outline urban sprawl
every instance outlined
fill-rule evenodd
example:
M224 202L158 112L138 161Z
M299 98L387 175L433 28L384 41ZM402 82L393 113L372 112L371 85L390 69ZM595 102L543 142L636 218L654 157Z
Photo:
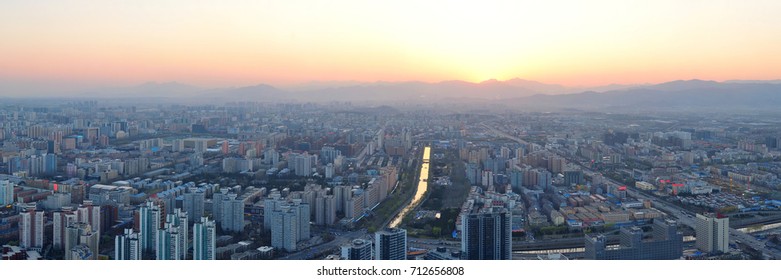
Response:
M781 124L776 116L729 114L619 114L583 112L494 112L477 110L455 113L444 108L364 106L343 102L312 104L231 103L220 105L128 104L86 100L0 104L0 241L3 259L130 260L191 260L339 259L382 260L427 259L445 260L556 259L778 259L781 255Z

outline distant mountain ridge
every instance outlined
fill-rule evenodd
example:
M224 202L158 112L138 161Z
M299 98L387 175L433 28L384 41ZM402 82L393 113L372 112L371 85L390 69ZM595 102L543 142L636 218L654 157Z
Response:
M255 102L324 102L337 101L368 102L380 105L395 104L434 104L438 103L495 104L508 107L583 108L597 109L604 108L755 108L781 108L781 80L761 81L741 81L737 80L721 82L702 80L679 80L656 84L634 85L612 85L597 87L568 87L516 78L504 81L488 80L476 83L457 80L434 82L379 82L369 83L347 82L325 82L309 83L299 87L280 88L265 84L241 87L232 87L207 89L175 82L151 82L129 87L108 87L62 95L83 98L134 98L180 100L192 103Z
M363 83L348 82L342 83L311 83L289 89L281 89L266 85L241 88L217 89L224 98L255 98L273 102L275 97L290 101L350 101L401 102L448 102L513 99L538 95L564 94L583 91L584 88L575 88L515 78L507 81L489 80L476 83L458 80L450 80L432 83L416 81L402 82L385 82ZM627 88L632 86L624 85L611 85L607 88Z
M608 108L612 107L635 108L680 109L693 108L704 109L711 108L728 109L732 108L747 109L755 108L764 109L781 108L781 84L775 83L733 83L697 80L690 80L686 81L675 81L654 85L602 92L586 92L574 94L558 95L538 95L527 98L513 99L513 104L521 104L559 108L567 107L586 108Z

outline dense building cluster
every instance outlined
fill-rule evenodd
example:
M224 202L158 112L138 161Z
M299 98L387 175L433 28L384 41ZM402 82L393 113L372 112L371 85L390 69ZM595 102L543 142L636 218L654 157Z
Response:
M0 235L4 259L255 259L288 258L404 259L408 258L473 259L553 258L547 248L566 249L559 258L636 259L664 259L744 256L746 243L758 248L759 257L780 255L776 244L753 244L745 228L772 223L780 209L780 133L770 120L715 115L719 122L674 114L653 118L595 113L453 113L441 108L411 108L367 107L338 102L322 105L306 103L291 104L235 103L202 106L105 104L97 101L64 101L45 105L20 103L0 106ZM429 190L411 205L410 218L398 217L401 226L386 227L410 202L419 180ZM421 148L430 146L432 157L421 162Z

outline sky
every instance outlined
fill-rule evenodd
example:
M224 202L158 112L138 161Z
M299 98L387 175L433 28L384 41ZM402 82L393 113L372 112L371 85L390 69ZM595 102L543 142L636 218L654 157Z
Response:
M728 80L735 79L781 79L781 1L770 0L736 1L701 0L598 1L374 1L368 0L316 1L240 1L157 0L153 1L5 0L0 3L0 84L36 84L40 86L129 85L153 81L172 81L204 87L243 86L262 83L283 86L315 81L426 81L461 80L475 82L486 80L520 78L570 86L653 83L684 79Z

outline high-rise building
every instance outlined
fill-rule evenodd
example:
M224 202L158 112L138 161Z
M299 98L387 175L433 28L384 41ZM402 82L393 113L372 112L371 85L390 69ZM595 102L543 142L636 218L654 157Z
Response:
M346 218L353 219L360 217L364 212L364 194L362 193L351 197L346 203L345 216Z
M244 205L243 201L237 198L237 194L231 193L223 197L221 204L222 209L218 220L217 221L223 231L238 232L242 232L244 229Z
M355 239L349 244L341 246L341 255L342 259L351 260L372 260L372 242L369 240L359 239Z
M144 251L154 251L156 247L157 230L161 228L162 221L161 217L162 213L162 209L157 205L150 201L148 201L145 205L140 207L138 211L139 231L139 235L143 252Z
M291 207L297 212L298 220L298 236L297 240L302 241L310 239L311 236L310 231L310 221L311 221L309 213L310 213L310 204L304 203L300 200L294 199L291 203Z
M221 188L219 191L214 193L212 199L212 217L219 223L222 218L222 210L223 206L222 205L223 201L227 198L227 195L230 190L227 188Z
M157 237L156 250L155 249L157 260L181 260L185 259L188 248L188 220L187 213L182 211L179 209L175 209L173 213L166 215L166 221L162 229L158 229L156 233Z
M333 191L335 197L336 211L341 211L339 212L345 213L347 206L349 200L352 199L352 194L351 190L352 190L351 186L347 186L341 185L343 186L338 186L334 187Z
M228 154L229 152L229 143L227 139L222 141L221 152L224 154Z
M325 224L328 225L333 225L336 221L337 217L336 216L336 200L334 196L332 195L327 195L324 197L325 203Z
M335 169L333 163L328 163L325 167L325 177L326 179L330 179L334 177L335 173Z
M334 148L335 147L329 146L323 146L325 147L321 148L320 156L323 162L323 164L332 164L336 157L341 155L341 151Z
M277 152L273 149L268 149L263 152L263 161L262 159L263 164L275 165L278 163L279 159L279 153Z
M189 237L188 232L189 220L188 213L183 211L180 209L175 209L174 213L167 215L166 219L166 223L178 227L179 235L179 245L178 245L180 249L179 254L180 254L179 259L186 259L186 255L189 249Z
M207 151L208 147L208 143L209 139L195 139L194 142L194 148L195 152L200 153L204 153Z
M163 229L157 230L156 256L156 260L180 260L183 248L180 246L182 238L180 227L176 226L172 223L166 223Z
M114 260L142 260L142 255L141 244L139 234L132 231L132 229L125 229L124 234L115 236L115 251Z
M0 206L2 206L9 205L14 203L14 189L15 185L14 183L9 181L10 180L0 180Z
M45 218L44 211L36 211L34 206L28 206L25 210L20 213L19 230L20 237L19 238L19 246L25 249L42 249L44 240L44 230Z
M484 170L481 177L482 186L489 187L489 186L493 186L494 180L493 172L492 171Z
M500 149L500 151L499 156L506 159L509 158L510 158L511 150L510 148L503 146Z
M540 170L536 170L537 182L537 186L543 189L550 187L551 187L552 183L552 177L551 173L546 170L542 169L538 169Z
M140 173L144 173L148 171L149 167L149 158L143 157L141 157L137 159L138 161L138 172Z
M278 205L282 205L283 201L280 194L277 192L271 192L268 196L264 201L264 220L263 225L265 230L270 230L272 223L272 212L278 209Z
M655 219L652 226L653 230L651 239L643 240L643 230L638 227L625 227L621 228L619 238L619 246L607 247L607 237L601 234L596 236L586 235L585 240L585 247L584 258L595 260L668 260L677 259L682 256L683 248L683 234L677 230L677 222L671 220Z
M98 233L92 230L90 224L81 222L77 222L68 226L66 229L66 234L64 247L66 260L82 260L87 259L94 260L98 258L100 237Z
M510 173L510 183L513 190L517 192L520 192L522 184L523 184L523 171L514 168Z
M549 171L554 174L562 173L563 172L565 167L566 167L566 160L563 158L556 156L552 156L548 158L547 166L548 164L548 171Z
M347 260L372 260L372 244L371 240L360 239L356 239L349 243L351 244L342 245L342 259Z
M298 155L293 159L295 172L296 176L303 176L308 177L312 175L312 167L315 165L313 164L316 160L316 155L310 155L307 153L303 153L305 154Z
M90 224L92 231L98 232L98 236L101 228L101 206L95 205L89 200L85 200L82 205L78 207L76 211L77 217L77 221Z
M52 153L49 153L44 156L44 173L50 175L55 174L57 166L57 159L56 155Z
M204 216L205 194L204 190L197 188L189 188L188 192L183 195L183 207L185 211L193 221L197 221Z
M247 171L251 171L255 170L254 165L254 159L232 158L224 158L222 166L223 172L228 173L237 173Z
M77 214L69 207L63 207L63 209L53 213L53 247L57 249L63 249L65 242L66 228L72 224L78 222Z
M344 166L347 159L346 158L344 155L340 155L339 157L338 155L334 161L334 165L336 172L340 172Z
M284 201L278 200L272 203L274 208L269 208L270 218L269 225L271 229L272 243L272 247L280 248L288 251L292 251L296 250L296 242L307 240L310 238L310 207L308 203L303 203L301 199L293 199L290 201Z
M579 170L571 170L569 171L564 171L564 179L565 185L569 186L582 184L585 182L583 172Z
M326 202L325 197L320 196L320 197L315 198L314 208L315 216L315 225L325 225L325 216L326 212L325 207Z
M29 174L35 176L40 175L44 173L45 164L44 157L35 155L32 155L29 159Z
M185 149L184 140L180 139L174 139L172 143L172 151L177 152L184 151Z
M291 207L284 207L279 210L272 211L271 216L271 241L273 247L291 252L297 250L296 243L297 245L298 235L299 213Z
M377 140L377 148L379 152L385 151L385 130L384 128L379 130L376 136Z
M375 240L374 244L375 248L375 260L406 260L407 250L407 234L406 230L398 228L389 228L375 233Z
M193 227L193 260L215 260L216 238L216 227L215 222L210 220L206 217L201 217L199 222L196 222Z
M486 212L478 213L466 213L462 215L462 236L461 241L462 249L465 259L474 260L511 260L512 248L511 241L512 237L511 220L511 214L503 208L487 208Z
M72 200L72 194L68 192L55 192L48 196L41 204L42 208L45 210L55 210L60 209L67 206L71 204Z
M711 253L721 252L723 253L728 252L729 240L729 218L720 216L712 213L703 214L696 214L696 247L704 252Z

